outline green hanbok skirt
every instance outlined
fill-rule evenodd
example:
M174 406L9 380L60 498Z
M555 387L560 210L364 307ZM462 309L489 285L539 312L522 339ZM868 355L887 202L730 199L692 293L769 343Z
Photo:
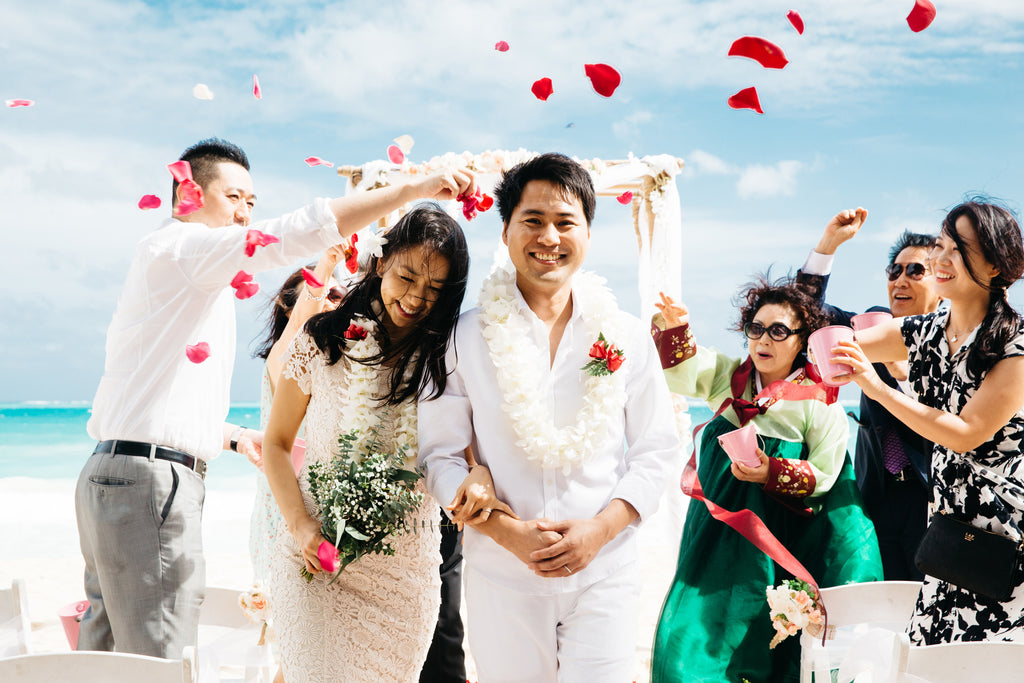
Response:
M652 680L656 683L684 681L747 682L799 681L799 637L789 637L773 650L768 648L774 634L765 590L792 576L732 528L711 517L703 501L691 500L687 513L675 577L663 607L655 637L652 658ZM719 445L716 437L737 428L721 415L710 422L703 432L698 474L706 498L733 512L746 508L757 514L785 547L802 563L822 588L842 584L882 580L882 568L874 527L863 511L849 455L845 459L839 478L828 492L807 502L816 510L807 517L767 495L759 485L738 480L730 473L730 461ZM807 459L806 445L762 435L764 451L770 457Z

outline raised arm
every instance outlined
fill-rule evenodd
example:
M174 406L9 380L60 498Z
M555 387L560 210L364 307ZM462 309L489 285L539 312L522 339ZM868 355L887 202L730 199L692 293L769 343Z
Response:
M971 451L992 438L1024 404L1024 357L1005 358L992 367L976 392L968 401L959 415L926 406L884 384L875 372L865 352L856 342L841 342L834 356L834 361L850 364L854 369L852 377L865 394L880 403L898 420L925 438L959 453ZM895 325L896 321L885 326Z

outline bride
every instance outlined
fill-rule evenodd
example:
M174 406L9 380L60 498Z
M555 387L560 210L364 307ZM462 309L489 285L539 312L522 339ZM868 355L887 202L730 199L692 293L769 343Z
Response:
M457 223L434 204L415 207L391 228L370 262L367 275L353 287L337 309L314 317L291 345L276 392L264 442L265 471L290 534L279 534L268 580L285 679L289 682L417 680L431 641L440 603L439 542L435 504L428 495L407 521L414 530L391 538L395 555L368 554L346 567L332 584L332 576L323 572L316 552L324 540L316 506L310 497L308 466L331 458L338 450L338 437L356 428L363 435L374 429L385 453L406 445L413 470L416 457L416 399L441 392L446 382L445 352L465 291L469 260L465 238ZM296 479L289 456L298 427L305 418L307 461ZM363 332L380 351L363 363L347 354ZM491 479L484 468L476 467L470 477L489 488ZM477 496L469 507L494 508L498 502ZM302 568L316 576L309 584L299 573Z

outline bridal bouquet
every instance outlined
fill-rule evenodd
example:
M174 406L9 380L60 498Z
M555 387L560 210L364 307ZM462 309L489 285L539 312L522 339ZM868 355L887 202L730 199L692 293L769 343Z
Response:
M269 604L260 584L256 583L251 590L240 593L238 599L239 605L248 619L254 623L261 625L261 632L259 638L258 645L263 646L266 642L267 627L270 616Z
M333 544L334 549L322 544L319 555L326 571L335 573L335 578L350 564L364 555L372 553L394 555L394 549L388 540L391 536L409 531L408 514L422 504L423 494L415 491L415 485L421 474L404 468L408 447L402 444L392 453L383 452L375 429L364 440L357 429L339 436L339 455L329 460L315 463L309 466L310 493L321 515L323 536ZM309 582L314 577L303 567L300 572ZM336 548L337 567L332 567Z
M778 587L767 586L766 592L773 626L776 632L770 644L771 650L788 637L796 634L800 629L805 628L813 635L819 633L824 620L819 601L813 597L815 590L803 580L786 580Z

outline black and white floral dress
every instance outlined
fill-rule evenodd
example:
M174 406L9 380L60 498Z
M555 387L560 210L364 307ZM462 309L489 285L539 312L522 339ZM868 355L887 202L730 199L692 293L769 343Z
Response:
M972 451L960 453L936 444L932 456L932 498L930 514L949 513L976 526L1020 540L1024 526L1024 412L1022 408L989 440ZM1019 575L1010 600L1002 602L984 597L927 575L907 632L915 644L928 645L958 641L1024 641L1024 575ZM902 332L909 354L909 379L923 404L958 415L980 386L985 375L972 376L965 363L977 331L951 356L944 334L948 320L948 310L904 318ZM1003 357L1024 356L1024 333L1020 332L1006 344Z

